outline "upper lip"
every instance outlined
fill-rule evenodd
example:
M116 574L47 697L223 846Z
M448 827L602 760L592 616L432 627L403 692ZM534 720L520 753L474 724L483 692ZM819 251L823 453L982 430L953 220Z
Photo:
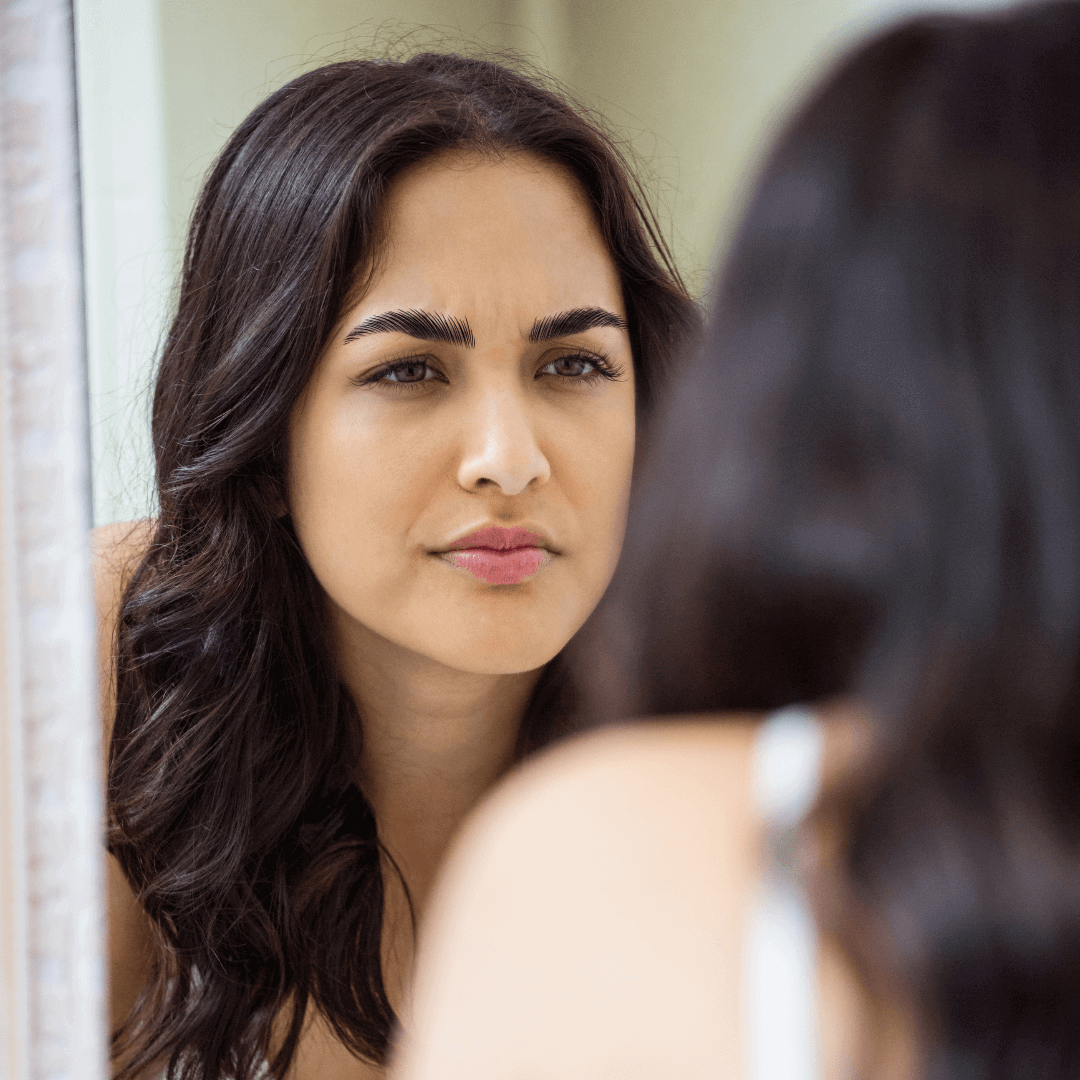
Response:
M445 550L449 551L476 548L504 551L528 547L537 547L549 550L554 550L549 540L543 533L530 528L519 527L509 528L494 526L484 526L470 532L449 544Z

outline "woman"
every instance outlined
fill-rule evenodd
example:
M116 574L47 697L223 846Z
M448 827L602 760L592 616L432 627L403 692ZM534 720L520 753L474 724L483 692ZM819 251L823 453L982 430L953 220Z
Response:
M852 1076L1066 1080L1080 1065L1080 364L1080 4L1056 2L982 16L919 18L858 49L813 95L780 141L760 181L721 283L704 349L678 376L630 527L625 569L602 624L608 654L587 653L589 671L616 673L594 693L622 715L682 714L565 746L508 785L462 836L421 946L411 1038L395 1075L407 1079ZM818 976L798 955L806 946L780 866L804 868L822 941ZM825 726L822 798L798 838L772 822L799 819L799 784L813 800L818 749L813 721L770 709L813 702ZM775 783L779 744L797 764L787 785Z
M163 1069L186 1078L377 1076L411 959L413 925L449 837L472 803L523 753L550 740L564 727L568 688L554 660L605 591L621 545L636 423L695 312L616 149L592 124L543 87L494 63L427 54L402 63L357 60L304 74L263 102L232 135L209 174L192 221L175 318L161 360L152 416L160 516L104 537L99 572L110 740L108 781L113 1011L120 1076Z

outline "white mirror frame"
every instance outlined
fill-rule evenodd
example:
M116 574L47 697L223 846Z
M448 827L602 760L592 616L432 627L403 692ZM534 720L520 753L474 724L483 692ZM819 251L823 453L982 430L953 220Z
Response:
M69 0L0 0L0 1075L6 1080L57 1078L101 1080L106 1074L103 956L101 769L88 557L89 490L72 12Z

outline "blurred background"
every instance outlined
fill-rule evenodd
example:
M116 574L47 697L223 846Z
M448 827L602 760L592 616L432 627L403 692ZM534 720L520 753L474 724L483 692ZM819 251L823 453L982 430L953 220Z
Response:
M166 321L187 223L203 175L229 133L262 98L304 70L337 59L427 51L514 52L552 75L571 97L595 110L629 150L689 285L698 296L707 290L714 262L772 130L811 80L855 37L904 14L920 10L995 7L993 0L383 0L75 0L87 302L92 471L95 525L154 513L148 417L154 362Z

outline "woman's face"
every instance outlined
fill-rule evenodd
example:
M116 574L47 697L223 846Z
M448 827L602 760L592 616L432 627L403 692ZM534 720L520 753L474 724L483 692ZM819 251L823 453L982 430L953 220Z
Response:
M500 674L533 670L552 658L584 622L609 582L622 542L634 447L634 375L620 280L583 193L569 173L526 155L495 158L459 153L441 155L408 171L392 184L385 205L386 246L369 288L341 320L290 420L288 504L305 555L331 602L339 637L352 627L463 672Z

